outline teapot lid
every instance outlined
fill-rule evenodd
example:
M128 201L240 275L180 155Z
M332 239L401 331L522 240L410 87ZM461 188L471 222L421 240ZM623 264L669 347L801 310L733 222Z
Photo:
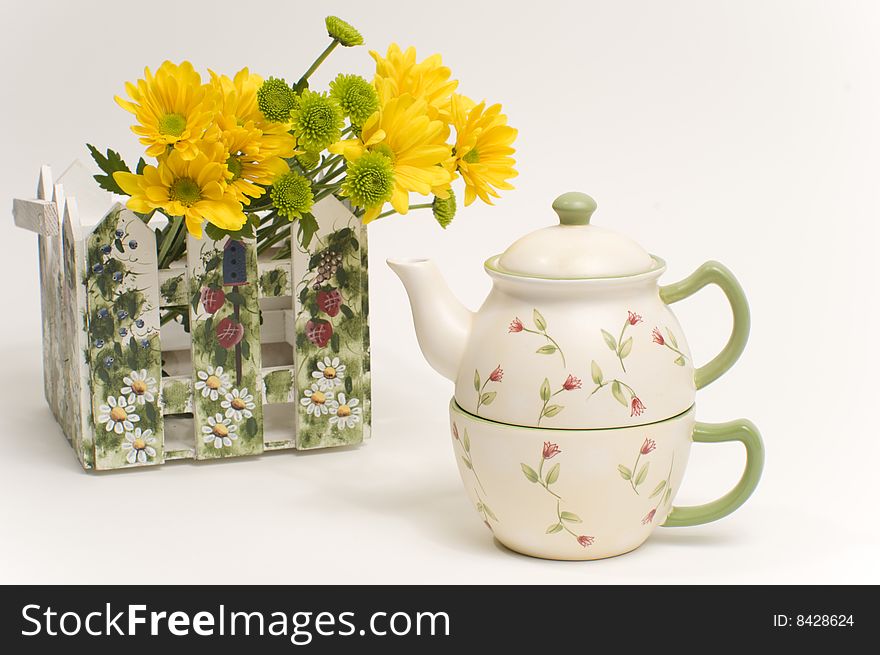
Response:
M557 197L552 206L559 218L559 224L534 231L515 241L497 258L495 267L502 273L541 278L572 279L622 277L644 273L656 267L657 263L652 256L633 240L610 229L590 224L590 218L598 205L587 193L570 192Z

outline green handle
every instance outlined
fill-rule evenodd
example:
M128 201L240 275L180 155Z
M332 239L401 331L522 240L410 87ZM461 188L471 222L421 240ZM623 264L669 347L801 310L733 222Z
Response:
M709 284L716 284L726 296L733 312L733 328L728 342L719 354L709 362L695 371L695 384L697 389L703 388L718 378L731 368L743 352L748 338L750 326L750 312L743 289L730 270L717 261L707 261L688 277L678 282L660 288L660 297L668 305L688 297Z
M750 497L758 483L764 466L764 447L759 431L753 423L744 419L716 424L697 422L693 434L693 441L701 443L715 443L735 441L741 441L746 449L746 464L743 474L735 487L723 497L703 505L683 507L673 507L663 526L670 527L692 526L712 522L730 514L741 506Z

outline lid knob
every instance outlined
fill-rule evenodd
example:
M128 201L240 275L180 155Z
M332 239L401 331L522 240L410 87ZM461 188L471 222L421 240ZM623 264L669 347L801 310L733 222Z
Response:
M579 225L581 226L589 224L590 219L597 206L595 200L588 195L580 192L569 192L561 195L554 201L552 207L557 212L561 225Z

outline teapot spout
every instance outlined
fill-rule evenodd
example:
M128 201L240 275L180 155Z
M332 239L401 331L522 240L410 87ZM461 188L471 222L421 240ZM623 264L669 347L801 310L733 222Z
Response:
M433 261L425 259L387 260L387 264L400 278L407 292L410 301L417 339L423 354L430 365L438 372L449 380L455 381L463 354L471 332L474 314L463 306L452 294Z

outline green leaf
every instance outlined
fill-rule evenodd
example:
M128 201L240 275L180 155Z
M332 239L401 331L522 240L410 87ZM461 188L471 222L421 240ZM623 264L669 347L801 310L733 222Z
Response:
M468 469L473 470L473 468L472 464L469 459L465 458L467 457L462 456L461 459L462 461Z
M561 522L553 524L546 529L546 534L552 534L560 532L564 529Z
M546 330L547 325L546 321L540 312L536 308L533 311L533 319L534 323L538 330L542 332Z
M621 476L625 480L631 480L632 474L629 468L623 465L618 465L618 470Z
M94 178L102 189L121 195L129 195L118 184L112 176L113 172L130 172L129 168L124 162L118 153L108 148L106 152L106 156L101 154L95 147L90 144L86 144L89 151L92 157L98 166L106 175L95 175Z
M474 377L474 387L477 392L479 392L481 387L481 382L480 375L478 371L479 370L475 370Z
M666 480L662 480L655 488L650 495L649 498L653 498L660 494L663 489L665 488L666 484Z
M540 388L539 393L541 400L545 402L548 401L551 396L551 390L549 380L548 378L545 378Z
M679 356L674 360L674 364L680 366L684 366L685 364L685 360L683 356Z
M139 175L142 174L146 166L146 162L144 158L142 156L137 163L135 172Z
M670 500L671 495L672 491L671 486L666 488L667 489L663 499L662 504L667 504Z
M550 470L545 477L545 481L547 485L551 485L557 481L559 477L560 471L560 464L558 461Z
M613 351L617 352L617 342L615 338L609 333L603 329L601 332L607 346Z
M145 403L144 407L146 417L149 422L154 425L157 419L157 413L155 405L152 403Z
M319 228L318 224L314 216L310 213L306 213L301 216L298 222L298 239L303 248L308 248L309 245L313 237L317 232Z
M234 288L233 290L226 294L225 299L232 303L234 305L244 305L246 301L244 296L241 292Z
M634 482L636 487L637 486L641 485L645 480L647 476L650 464L650 462L647 462L641 467L636 476Z
M536 350L536 354L550 355L554 354L558 349L553 345L549 344L544 346L543 346Z
M630 337L625 340L621 346L619 355L621 359L626 358L630 353L632 349L633 343L633 339L634 338Z
M487 392L482 395L480 401L482 405L489 405L493 402L496 397L497 392Z
M618 380L614 380L612 384L612 394L617 401L621 403L625 407L629 406L624 394L621 386Z
M571 512L566 511L562 511L560 514L562 520L567 522L574 523L583 523L579 516Z
M565 407L558 405L550 405L544 410L543 415L545 417L553 417L559 414Z
M349 319L350 319L354 318L354 314L350 307L346 306L348 305L343 304L340 308L343 315Z
M345 377L344 386L347 394L351 394L353 391L353 381L351 376L347 376Z
M665 329L667 339L673 347L678 348L678 344L676 339L674 335L670 329L667 326Z
M213 316L211 316L205 320L204 327L205 332L209 339L210 339L213 332Z
M196 291L193 295L191 303L192 310L194 314L198 314L198 307L200 300L200 291Z
M470 451L470 442L467 429L465 427L464 431L462 441L463 446L465 451L469 453Z
M117 251L121 252L119 253L124 253L125 249L121 240L121 239L118 238L114 240L114 245Z
M214 357L214 361L215 365L222 366L226 366L227 357L228 353L224 348L218 345L215 349Z
M521 463L521 467L523 472L525 476L530 482L535 483L539 482L539 477L537 473L531 467L524 463Z
M250 346L249 342L244 338L240 343L242 357L246 360L250 359Z
M593 382L598 385L603 382L603 374L601 369L597 362L594 359L591 364L591 374Z
M252 437L256 435L258 430L258 425L256 419L252 417L247 419L245 426L245 430L248 435Z
M334 332L330 340L330 344L333 351L337 353L340 351L340 339L339 334Z
M221 263L221 259L220 255L216 255L211 258L206 262L205 267L205 272L208 273L212 271L218 267Z
M486 514L492 519L497 522L498 520L497 516L494 513L489 507L489 506L484 503L482 503L482 507Z

